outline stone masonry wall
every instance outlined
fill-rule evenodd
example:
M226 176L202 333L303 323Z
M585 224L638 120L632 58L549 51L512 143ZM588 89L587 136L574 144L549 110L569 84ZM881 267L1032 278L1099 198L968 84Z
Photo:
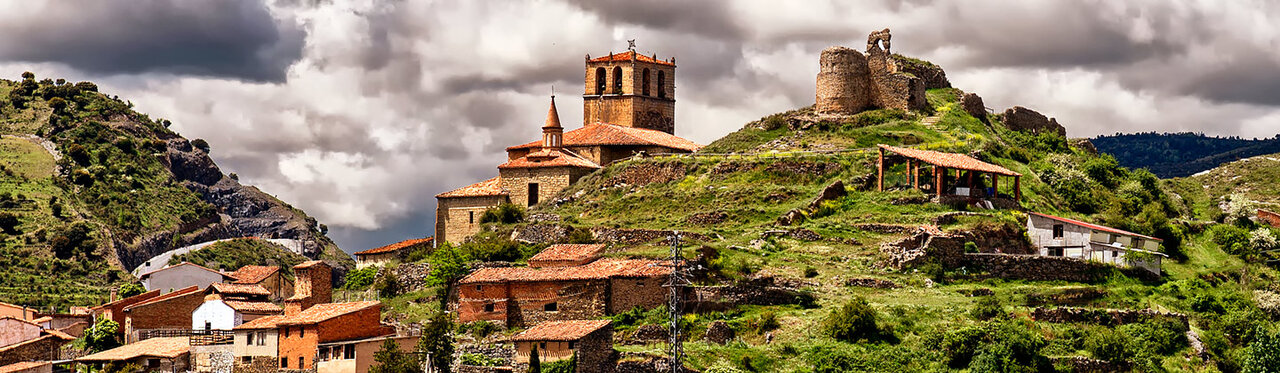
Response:
M851 115L872 108L892 108L906 110L917 110L926 108L925 83L921 78L900 71L898 63L889 50L889 34L888 29L872 33L868 41L866 55L845 47L834 47L824 50L820 57L820 71L817 77L815 110L820 113Z
M511 303L508 309L508 319L507 323L509 327L529 327L544 321L595 319L606 315L608 311L608 283L604 280L584 281L523 282L511 284ZM556 311L546 311L545 307L550 303L556 303Z
M232 347L229 343L225 345L201 346L191 346L190 357L192 367L196 373L231 373L234 369L234 363L236 359L232 351Z
M1030 315L1033 320L1057 323L1086 323L1107 326L1115 326L1127 324L1144 322L1153 319L1161 318L1174 319L1187 326L1188 320L1186 314L1160 312L1149 309L1136 310L1116 309L1099 309L1064 307L1058 308L1050 308L1036 307Z
M575 349L578 360L577 364L579 373L612 373L616 362L616 354L613 348L613 326L607 326L588 335L579 340Z
M24 361L41 361L60 360L60 347L66 343L66 342L52 335L47 335L37 339L10 346L5 346L5 350L0 351L0 366L2 366Z
M541 203L552 200L554 196L580 178L594 170L587 170L564 167L555 167L553 168L512 169L503 169L499 171L502 186L510 195L511 203L521 206L529 206L529 183L538 183L538 192L537 201Z
M657 130L674 134L674 66L639 62L619 61L588 63L584 72L584 88L583 123L588 124L600 122L616 124L622 126ZM603 93L597 91L597 68L604 69L606 82ZM622 92L616 92L614 85L615 67L620 67L622 75ZM644 94L644 72L647 68L649 72L648 96ZM660 85L658 77L660 71L664 75L664 83Z
M507 196L484 196L480 197L437 198L437 212L435 236L439 241L457 243L478 232L480 228L480 218L485 211L507 201Z
M242 358L235 359L233 370L234 373L274 373L278 371L278 359L273 356L251 356L249 362L245 362Z
M127 343L136 342L137 331L148 329L190 329L192 325L192 313L204 303L204 293L195 291L159 302L130 308L126 312L126 334Z
M1039 280L1058 280L1082 282L1092 282L1104 279L1114 267L1101 263L1072 258L1029 255L994 254L980 253L968 253L963 256L961 264L972 269L986 272L993 277L1012 279Z
M610 314L616 314L621 313L636 307L647 309L655 308L665 303L669 291L662 286L666 283L668 277L661 277L635 278L616 278L610 279L610 289L611 293L610 306Z

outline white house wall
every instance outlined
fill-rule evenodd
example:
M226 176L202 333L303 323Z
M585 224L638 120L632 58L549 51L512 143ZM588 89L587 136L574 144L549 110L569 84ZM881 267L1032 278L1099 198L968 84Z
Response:
M152 273L142 282L147 291L160 289L162 294L191 286L197 286L201 289L207 288L211 283L221 283L224 275L197 267L187 265L171 267Z
M192 315L192 330L204 330L207 321L213 330L230 330L234 327L242 323L240 316L235 310L220 300L207 301L195 310Z
M1028 224L1028 235L1033 245L1040 249L1040 255L1048 255L1048 247L1076 248L1063 251L1067 257L1074 253L1076 257L1080 257L1084 254L1082 249L1088 245L1091 230L1084 227L1034 215L1029 215ZM1064 225L1063 238L1053 238L1053 229L1054 225Z

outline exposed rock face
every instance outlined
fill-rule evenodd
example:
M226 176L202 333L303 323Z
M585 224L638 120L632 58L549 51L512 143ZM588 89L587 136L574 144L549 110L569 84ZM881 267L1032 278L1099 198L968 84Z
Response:
M1015 106L1006 110L1003 114L1003 122L1006 127L1014 130L1039 134L1047 132L1054 133L1065 137L1066 133L1065 128L1061 125L1053 118L1049 118L1042 114L1030 109L1020 106Z
M910 58L897 54L893 54L892 56L896 64L901 72L908 73L920 78L924 83L924 89L950 88L951 85L945 74L945 71L940 67L931 63Z
M709 324L705 333L705 340L722 345L735 338L735 331L729 326L727 322L721 320L717 320Z
M667 339L668 333L667 329L661 325L649 324L638 326L633 336L635 339L641 341L663 340Z
M837 179L836 181L824 188L816 199L809 204L812 209L820 206L822 202L833 200L846 196L847 192L843 182Z
M1098 150L1094 144L1088 139L1082 138L1077 139L1071 139L1070 144L1071 146L1091 154L1095 155L1099 154Z
M964 111L974 117L977 118L985 123L988 122L986 108L981 97L974 93L965 93L961 98L961 105Z

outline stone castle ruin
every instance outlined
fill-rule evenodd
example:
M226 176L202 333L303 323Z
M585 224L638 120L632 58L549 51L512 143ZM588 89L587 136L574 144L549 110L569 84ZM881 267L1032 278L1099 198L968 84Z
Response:
M866 46L866 55L855 50L839 46L830 47L823 51L820 58L820 71L817 77L815 110L819 113L848 115L875 108L892 108L906 110L916 110L927 108L925 80L902 69L898 60L890 51L891 36L889 28L869 34ZM938 68L935 76L941 76L940 82L932 85L949 86Z

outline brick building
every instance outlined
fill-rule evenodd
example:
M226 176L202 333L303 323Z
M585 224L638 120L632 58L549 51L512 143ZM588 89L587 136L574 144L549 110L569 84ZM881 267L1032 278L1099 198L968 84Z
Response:
M394 328L380 324L382 303L374 300L361 302L317 304L296 314L288 314L276 322L279 345L278 355L281 369L314 369L320 344L324 343L390 335L395 333Z
M583 127L566 132L561 125L553 96L540 140L507 148L508 161L498 167L500 176L437 195L435 238L441 242L460 242L478 231L481 215L487 210L503 203L530 206L549 200L582 177L614 162L641 153L686 153L696 151L700 145L674 135L674 59L663 60L630 52L586 60L584 84L584 112Z
M415 239L407 240L376 248L354 253L357 263L357 269L373 266L381 266L389 264L402 259L415 249L428 248L433 246L433 237L428 237L421 239Z
M48 362L23 362L2 366L0 366L0 373L52 373L52 363Z
M131 343L141 340L140 332L148 330L169 329L188 330L192 324L192 313L204 303L205 295L198 286L190 286L151 299L128 306L123 309L125 321L120 327L125 331L123 343Z
M100 318L105 318L114 321L120 326L119 332L122 337L125 332L123 327L126 321L124 309L133 305L147 301L160 296L160 290L157 289L133 296L117 300L113 299L108 303L91 308L90 310L95 319ZM112 298L115 293L113 292Z
M0 302L0 317L10 317L28 320L37 318L37 310L30 308L8 303Z
M237 279L233 282L239 284L257 285L261 286L271 292L269 300L277 302L292 296L294 288L294 282L285 276L278 266L262 266L249 265L240 268L229 275Z
M321 261L309 261L293 266L295 277L295 288L293 296L285 300L285 308L286 314L296 314L316 304L332 302L332 271L330 266Z
M611 372L616 364L616 358L612 343L613 329L609 320L573 320L571 321L550 321L541 323L512 337L515 350L514 362L516 366L528 367L531 351L537 347L540 362L551 362L570 358L576 355L578 360L576 364L580 373Z
M583 265L563 267L528 267L484 268L473 272L459 281L457 311L461 322L485 320L502 322L511 327L523 327L547 321L593 319L626 311L634 307L655 307L665 303L667 291L662 287L672 270L665 260L601 259Z
M1257 213L1257 218L1261 223L1265 224L1274 228L1280 228L1280 214L1263 209L1258 209L1256 215Z
M375 354L386 340L390 340L397 344L398 348L403 352L409 353L415 351L418 337L408 336L383 336L379 337L323 343L319 344L319 352L317 360L317 373L367 373L373 365Z

